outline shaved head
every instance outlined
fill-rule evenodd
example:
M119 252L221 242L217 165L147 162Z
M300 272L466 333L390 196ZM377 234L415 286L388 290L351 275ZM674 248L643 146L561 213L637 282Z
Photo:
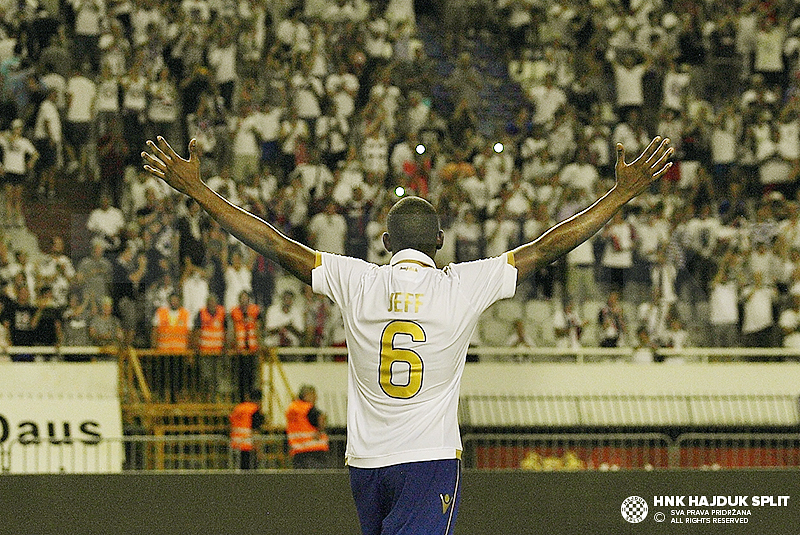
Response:
M387 216L387 223L388 239L384 243L389 251L396 252L409 248L418 250L432 256L442 245L443 234L440 227L439 217L434 208L428 201L415 196L401 198L390 210Z

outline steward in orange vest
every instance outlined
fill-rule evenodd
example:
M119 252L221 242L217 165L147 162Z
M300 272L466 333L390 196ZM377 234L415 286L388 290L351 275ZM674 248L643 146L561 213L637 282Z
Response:
M247 291L242 291L239 296L239 305L233 308L230 313L235 339L235 344L236 350L240 352L253 351L259 348L259 342L260 330L259 326L261 311L259 306L251 302L250 296Z
M256 450L254 438L255 431L261 428L265 419L260 407L261 397L261 392L255 389L250 395L250 400L241 402L235 406L229 417L230 425L231 448L235 457L238 457L238 468L243 469L251 469L256 467Z
M190 320L188 312L181 304L180 298L176 293L169 296L169 306L161 307L157 310L153 321L152 340L154 348L167 352L176 352L185 351L189 348Z
M219 355L223 352L225 344L225 326L226 314L223 306L218 304L216 296L213 293L208 295L206 306L199 312L195 322L197 346L199 353L209 355Z
M261 310L259 306L251 302L250 294L246 291L242 291L239 295L239 304L230 311L230 315L235 349L239 355L237 360L239 391L243 395L253 389L257 375L257 363L258 357L255 353L260 346L260 320Z
M289 405L286 414L286 429L293 468L328 468L329 439L325 432L325 415L315 407L316 397L316 389L308 384L300 387L298 398Z

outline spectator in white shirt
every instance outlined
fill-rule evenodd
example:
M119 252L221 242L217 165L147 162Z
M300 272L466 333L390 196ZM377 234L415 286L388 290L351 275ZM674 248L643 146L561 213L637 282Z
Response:
M303 146L310 137L311 133L308 122L301 118L293 107L289 109L289 117L282 121L280 137L281 141L281 152L279 158L281 168L286 178L295 169L296 163L296 153L302 144Z
M304 163L299 164L289 176L290 180L296 177L300 177L303 187L313 200L318 201L327 197L330 193L335 181L334 177L329 168L320 161L320 155L316 149L310 149L308 156L308 161Z
M280 300L272 304L266 311L264 328L265 334L264 343L266 347L275 347L298 346L303 338L305 329L305 317L303 312L304 308L301 304L296 302L296 298L294 292L287 290L281 293Z
M94 134L92 129L95 116L95 100L97 92L96 84L90 77L90 67L87 62L80 71L76 71L69 79L66 89L67 106L66 119L66 132L67 144L65 148L69 162L66 171L80 170L84 178L88 173L89 157L88 150Z
M211 12L209 4L207 0L181 0L181 9L188 22L195 24L201 24L206 23L210 20Z
M714 345L720 347L734 347L738 345L739 299L739 291L737 281L731 278L728 266L722 265L711 284L711 292L709 302L709 316L712 338Z
M411 132L418 132L424 128L429 121L431 108L430 103L423 98L421 93L417 91L410 92L406 113L406 128Z
M639 62L635 52L629 51L620 54L619 62L612 60L614 75L616 94L616 105L619 110L624 111L632 108L640 110L644 103L644 93L643 80L645 75L650 67L651 59L641 62Z
M501 152L496 152L493 141L485 144L482 152L473 158L473 164L477 171L481 173L486 184L487 190L489 197L495 197L499 195L504 185L510 181L510 177L514 166L513 158L509 151L501 149Z
M743 342L746 347L770 347L774 346L773 328L774 324L773 313L773 307L777 294L775 287L766 281L763 273L757 271L752 274L753 279L752 284L744 288L742 292L743 306L742 330Z
M732 171L737 159L738 138L741 128L741 120L737 114L735 105L729 104L721 109L716 116L711 135L711 142L712 172L714 188L719 196L727 191Z
M583 147L578 150L574 161L564 166L561 171L560 176L561 183L565 186L571 186L582 191L588 199L594 198L596 184L599 179L599 174L596 167L590 161L590 154L587 148Z
M139 0L134 6L131 16L132 37L133 45L138 47L146 44L151 37L150 30L154 27L161 31L166 24L166 21L161 11L161 4L153 0Z
M276 29L276 33L277 41L275 50L283 59L290 59L296 54L310 51L312 47L309 29L301 19L302 9L296 6L290 10L287 17L279 22Z
M630 108L624 114L625 120L616 125L611 136L614 142L622 143L626 148L630 146L635 148L632 150L640 150L646 146L649 141L649 136L642 123L641 114L638 108Z
M382 134L380 126L376 124L368 127L367 136L362 145L361 152L365 172L370 172L379 173L385 177L389 168L389 159L388 154L389 148L387 138Z
M190 318L196 317L199 312L206 304L209 293L209 285L208 276L201 267L188 264L181 282L183 301L183 306L189 313Z
M280 152L281 122L285 111L282 107L273 105L266 99L256 113L257 132L260 142L261 166L275 162Z
M779 23L770 16L761 16L759 23L759 27L755 37L755 53L753 67L754 71L762 74L769 85L776 85L784 83L783 77L784 67L783 48L786 37L785 24Z
M90 213L86 226L89 231L96 237L101 238L104 242L109 250L116 250L121 244L121 234L126 225L126 221L122 212L119 208L112 206L110 195L104 194L100 196L100 205Z
M351 117L355 109L355 99L358 93L360 86L359 80L353 73L349 72L347 63L341 61L337 73L329 74L325 80L325 91L333 106L333 113L338 116L347 117Z
M567 300L562 307L556 305L554 310L553 323L556 340L556 347L561 348L577 348L582 346L581 339L583 331L588 322L582 320L571 300Z
M345 217L338 213L338 207L335 202L330 201L326 205L324 211L312 216L308 224L309 242L316 250L337 254L344 255L345 251L347 232L347 226Z
M232 155L233 179L238 183L244 183L250 176L259 172L261 152L258 137L258 127L259 117L251 105L243 103L239 115L233 119L233 134Z
M520 229L517 222L507 217L507 212L505 206L501 205L497 209L484 223L484 233L486 244L484 254L489 257L498 256L504 252L514 248L519 240Z
M237 59L237 43L232 37L232 28L222 28L217 41L209 48L208 55L208 62L214 71L214 79L218 87L225 106L229 110L233 109L233 97L236 83L238 76L236 71Z
M800 293L794 292L790 294L790 303L788 307L781 312L778 322L782 333L782 346L794 349L800 349Z
M321 158L330 171L336 170L340 163L346 156L348 149L348 138L350 131L350 127L346 117L337 115L330 113L330 106L326 106L328 112L317 119L315 128L316 132L317 146L321 153Z
M691 80L687 67L677 65L674 60L670 60L668 64L668 69L663 78L663 87L662 108L671 109L677 112L681 112L685 111L686 105L686 93Z
M143 65L137 63L133 64L126 75L121 78L120 83L123 89L122 113L123 119L123 134L128 145L134 153L131 159L139 157L136 150L144 146L147 108L147 93L149 82L142 72Z
M625 218L622 213L618 211L601 233L605 243L601 261L603 281L607 284L609 290L616 290L622 293L623 287L627 280L629 272L633 265L634 236L635 232L633 227Z
M72 7L75 17L74 21L75 43L76 47L75 58L78 63L88 60L94 72L98 72L100 59L99 42L101 29L106 17L106 3L101 0L72 0Z
M166 138L177 136L176 129L178 119L179 99L177 87L171 75L169 68L165 66L160 69L157 80L150 83L148 89L148 118L150 122L150 129L154 134L151 138L158 134Z
M525 216L535 196L535 192L533 186L528 182L522 180L522 174L520 169L515 166L512 170L509 182L504 185L502 196L504 197L503 202L509 215L513 218L520 220Z
M40 285L46 285L53 286L61 273L69 281L75 276L75 269L71 260L65 253L64 239L59 236L53 236L50 251L40 259L37 269L37 279Z
M35 146L39 154L39 182L38 193L42 195L46 194L51 198L55 196L56 170L62 167L63 161L63 145L61 117L55 104L57 93L55 89L49 89L45 99L40 105L36 118L33 137Z
M225 287L223 304L228 312L238 305L239 296L242 291L252 293L252 276L251 267L246 264L242 254L238 249L231 254L230 263L225 269L224 275Z
M792 163L796 163L800 158L800 119L797 108L793 105L787 105L782 109L776 125L778 141L777 144L777 154L783 159Z
M567 103L567 96L565 91L559 87L555 85L555 74L549 71L545 76L543 85L534 85L529 92L529 98L534 105L536 111L533 117L534 123L538 125L549 125L554 119L556 111L561 107Z
M418 137L415 132L410 131L406 136L405 139L394 145L392 149L390 158L391 168L394 177L403 177L406 173L404 168L407 162L412 162L415 160L416 148L419 143Z
M95 108L97 115L98 136L106 133L110 124L120 117L120 86L118 78L112 71L109 65L104 64L102 68L101 75L97 83L97 93L95 103Z
M23 120L14 118L9 132L0 134L0 146L3 152L3 158L0 164L0 178L4 184L5 202L5 214L6 220L13 224L20 226L24 225L24 217L22 212L23 190L28 173L33 170L39 157L39 153L31 142L22 135L23 129Z

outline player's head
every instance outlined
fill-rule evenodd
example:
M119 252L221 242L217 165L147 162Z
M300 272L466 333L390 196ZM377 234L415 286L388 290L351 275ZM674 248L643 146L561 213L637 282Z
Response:
M415 249L433 257L436 251L442 247L444 236L440 226L439 218L434 208L428 201L416 196L409 196L401 199L389 210L386 223L388 232L383 235L383 242L387 250L394 253L406 249Z

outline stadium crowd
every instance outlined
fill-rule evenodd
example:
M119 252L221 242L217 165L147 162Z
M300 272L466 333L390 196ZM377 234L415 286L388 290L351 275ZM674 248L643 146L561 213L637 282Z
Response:
M5 284L2 317L13 345L150 345L159 314L175 293L194 324L212 294L228 313L240 303L242 290L261 310L262 333L269 345L343 345L342 320L327 300L289 282L275 265L237 242L198 208L141 170L140 154L145 140L161 134L177 148L196 137L208 185L236 204L259 215L290 236L317 249L383 263L389 260L380 240L386 212L399 195L415 194L431 199L441 215L446 241L436 260L441 265L501 254L590 205L613 179L613 143L622 141L629 155L638 154L655 134L669 137L678 151L670 174L621 213L594 238L522 285L516 301L539 304L509 319L511 345L800 346L800 208L796 185L800 164L800 7L789 1L611 0L444 0L428 5L423 16L438 17L437 37L423 37L412 0L307 0L301 3L254 0L75 0L63 1L0 2L0 120L6 226L24 225L22 185L45 200L60 181L81 181L102 191L86 225L93 236L90 255L71 259L60 237L36 260L8 245L0 249L0 276ZM513 116L486 135L481 91L489 82L473 49L480 38L501 42L508 76L523 94ZM532 325L552 322L552 336L536 336ZM432 38L445 49L437 59L427 53Z

